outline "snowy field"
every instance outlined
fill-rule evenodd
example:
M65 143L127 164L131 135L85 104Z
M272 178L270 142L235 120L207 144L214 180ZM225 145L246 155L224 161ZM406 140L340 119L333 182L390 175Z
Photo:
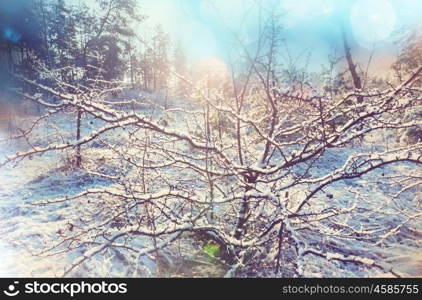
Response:
M327 221L326 227L321 228L321 235L316 235L311 224L293 223L301 239L323 254L324 258L313 254L305 255L303 263L305 277L357 277L392 276L376 268L371 268L361 264L342 262L335 260L336 255L358 255L378 263L402 276L422 276L422 226L420 210L422 199L421 191L403 193L399 199L390 197L401 188L395 181L394 174L412 173L414 166L402 163L378 169L356 180L337 182L313 200L313 207L322 210L332 198L352 212L346 216ZM71 230L73 220L87 211L97 209L82 199L75 201L44 206L33 204L39 201L73 196L86 189L109 187L110 182L84 170L70 168L66 159L70 153L47 152L40 156L36 156L2 168L0 174L0 277L38 276L58 276L74 260L87 255L85 251L91 251L89 246L69 251L55 250L56 254L45 256L43 245L58 239L61 231ZM67 276L88 276L143 277L163 275L157 273L157 259L150 255L128 259L124 249L98 254L70 272ZM184 238L179 246L193 260L175 263L169 255L162 255L167 262L165 268L171 269L165 276L223 276L225 267L214 262L207 262L201 253L201 249L192 239ZM312 176L321 176L341 166L351 153L373 151L373 144L367 143L359 148L329 149L310 171ZM110 151L99 146L83 151L86 164L100 162L106 172L120 162ZM58 138L57 127L73 126L71 116L63 114L60 121L47 120L43 132L53 140ZM15 142L5 141L0 146L0 159L24 149ZM140 249L152 241L143 237L131 241L131 247ZM108 134L108 139L125 134L120 129ZM376 241L369 239L368 232L384 238ZM90 130L100 125L92 121L85 129ZM370 198L360 198L360 194L372 195ZM357 238L350 239L350 231ZM201 261L193 267L192 261ZM199 268L197 272L185 270ZM371 211L370 218L364 212Z
M53 277L62 276L64 270L74 261L89 254L86 247L64 252L60 247L54 255L45 254L46 247L41 245L56 242L62 231L71 230L71 220L79 221L79 217L88 211L94 211L96 207L83 199L63 204L56 204L44 206L33 204L43 200L60 198L77 194L84 190L106 187L110 187L110 181L82 169L74 169L68 159L72 153L64 152L50 152L3 167L0 173L0 241L0 277ZM190 277L203 276L222 277L227 267L207 256L200 245L185 236L184 242L175 249L160 252L158 258L148 255L132 258L124 249L108 251L94 257L67 275L73 277ZM84 151L84 160L86 167L104 165L101 169L104 173L110 173L119 162L110 150L104 149L98 143L88 150ZM42 143L54 142L62 138L59 128L72 129L74 116L61 115L60 121L45 119L40 131L33 133L44 137ZM5 141L0 146L0 160L19 151L27 151L28 147L15 142ZM152 243L150 238L141 238L130 242L131 247L141 249ZM101 122L87 120L84 129L88 132L101 126ZM124 138L125 132L118 130L106 135L109 140ZM182 260L178 257L172 257L176 251L189 256L189 260ZM8 132L3 129L0 139L6 139ZM31 123L31 118L23 119L18 122ZM156 270L158 262L161 267L160 271ZM88 245L96 244L89 240Z

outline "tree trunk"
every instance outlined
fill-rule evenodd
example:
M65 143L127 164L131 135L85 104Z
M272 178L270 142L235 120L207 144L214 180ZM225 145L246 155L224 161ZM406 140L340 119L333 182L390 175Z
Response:
M77 142L79 142L81 137L81 128L82 110L80 109L78 109L77 120L76 136ZM81 167L82 162L81 149L81 145L79 144L77 145L76 154L76 167L79 168Z
M250 197L245 194L252 189L250 186L246 186L245 193L239 210L239 214L235 231L234 236L237 240L240 240L245 230L245 224L247 220L247 215L249 211L249 198ZM252 183L252 181L256 181L249 178L248 177L247 182Z
M350 48L347 40L345 30L343 26L342 29L342 37L344 48L346 58L349 70L352 77L353 82L355 90L356 89L361 89L362 87L361 79L356 70L356 65L354 64ZM360 103L363 101L363 97L359 95L358 99L358 103Z

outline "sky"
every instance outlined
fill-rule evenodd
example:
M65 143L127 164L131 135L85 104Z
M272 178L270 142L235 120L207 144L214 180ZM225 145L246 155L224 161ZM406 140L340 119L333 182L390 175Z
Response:
M161 24L170 35L173 41L180 41L191 60L199 60L211 57L227 60L234 46L234 36L241 37L244 42L253 43L261 16L269 12L276 12L286 40L285 49L286 57L296 58L304 63L310 53L310 69L317 69L327 61L328 54L341 49L340 30L340 23L344 23L356 60L364 62L374 52L373 64L378 67L385 67L391 63L398 50L396 42L401 34L406 31L418 31L422 26L422 0L416 0L229 0L139 0L140 9L148 16L149 24Z
M276 21L283 27L282 35L285 39L280 53L285 63L292 60L297 61L299 66L318 71L327 61L328 55L336 51L342 54L340 23L344 26L355 59L359 64L367 63L373 52L372 68L382 72L391 65L399 49L396 43L405 32L422 31L422 0L135 0L139 2L140 12L148 17L147 26L143 23L137 28L141 34L160 24L170 36L173 44L180 43L190 62L208 60L228 62L234 57L239 56L237 39L241 39L244 45L252 48L256 41L260 20L264 20L266 15L273 13L277 15ZM11 31L4 31L2 37L8 39L21 38ZM0 0L0 7L6 15L13 15L5 10L17 7L9 4L1 6ZM94 4L97 0L67 0L68 2ZM13 3L24 3L28 0L13 0ZM18 17L14 23L22 24ZM27 38L32 36L29 31Z

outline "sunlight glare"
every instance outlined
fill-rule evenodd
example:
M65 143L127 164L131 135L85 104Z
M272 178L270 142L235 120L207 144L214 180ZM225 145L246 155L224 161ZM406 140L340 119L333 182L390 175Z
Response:
M194 80L197 81L208 80L212 87L218 84L225 81L229 76L229 70L227 64L223 60L213 56L209 56L198 61L193 67L193 72Z
M371 48L376 43L387 41L390 37L395 28L397 18L393 7L388 0L359 0L352 6L351 17L351 22L352 30L357 42L362 46L366 48Z

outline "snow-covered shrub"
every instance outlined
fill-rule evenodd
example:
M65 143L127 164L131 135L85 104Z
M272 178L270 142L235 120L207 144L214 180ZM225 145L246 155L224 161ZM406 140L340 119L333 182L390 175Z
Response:
M406 145L417 144L417 143L422 141L422 126L420 125L415 125L408 128L404 129L399 132L399 137L401 144ZM415 106L408 110L404 116L406 120L418 120L422 119L422 106L418 105L420 106Z

